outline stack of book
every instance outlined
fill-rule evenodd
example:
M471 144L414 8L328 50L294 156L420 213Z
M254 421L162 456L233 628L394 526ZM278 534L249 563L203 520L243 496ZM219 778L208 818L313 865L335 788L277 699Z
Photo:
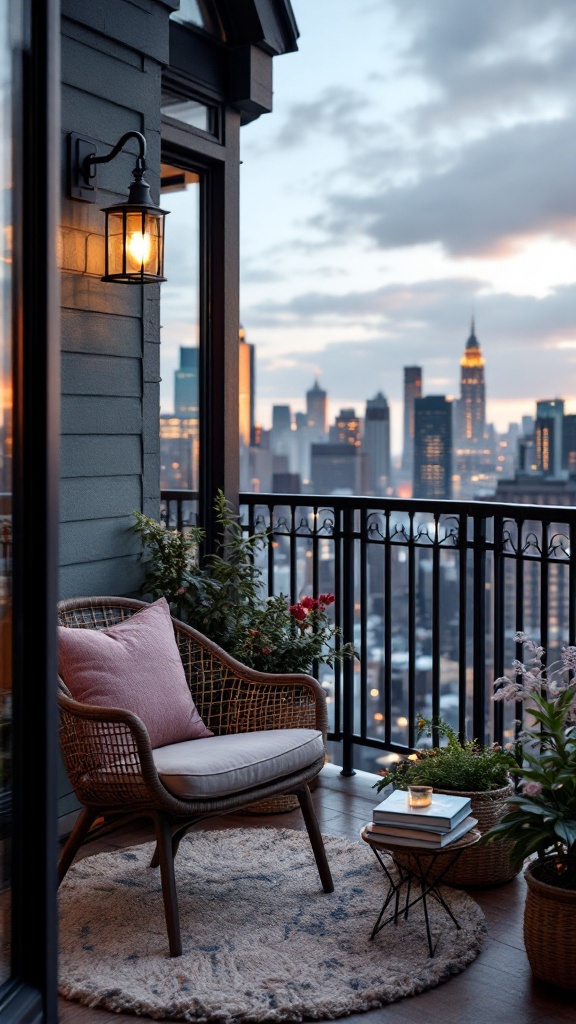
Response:
M477 825L477 820L470 815L471 803L470 798L433 793L431 804L425 807L417 807L413 808L408 805L408 792L394 789L387 798L373 810L373 820L367 827L366 832L369 837L387 846L400 845L436 849L441 848L461 837Z

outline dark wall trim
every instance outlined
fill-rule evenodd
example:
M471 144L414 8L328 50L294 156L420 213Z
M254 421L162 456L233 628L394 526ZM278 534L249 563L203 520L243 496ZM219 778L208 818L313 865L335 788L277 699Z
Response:
M208 308L209 321L206 336L205 360L201 382L202 392L200 407L202 444L200 471L201 486L200 501L201 521L205 525L208 551L213 549L216 535L216 526L213 521L214 498L218 489L223 490L229 500L237 504L239 485L238 426L239 418L238 379L239 283L239 174L240 116L229 108L225 115L225 131L227 155L225 163L214 168L207 197L207 220L211 232Z
M206 531L206 549L213 550L217 534L213 508L216 491L221 488L232 502L236 503L239 487L238 431L239 233L239 167L240 115L229 107L223 111L225 145L202 138L167 121L163 126L163 159L200 172L202 176L201 245L201 337L199 367L200 387L200 454L199 519Z
M40 1020L50 1024L57 1022L56 804L57 725L56 720L56 618L58 551L59 337L59 285L55 255L59 209L59 165L60 12L58 0L29 0L22 63L22 108L15 120L22 133L14 139L15 223L14 267L15 293L14 551L14 675L13 891L12 969L15 982L24 987L8 990L9 1004L0 1006L0 1019L15 1024ZM41 1000L42 1016L38 1016L36 999Z

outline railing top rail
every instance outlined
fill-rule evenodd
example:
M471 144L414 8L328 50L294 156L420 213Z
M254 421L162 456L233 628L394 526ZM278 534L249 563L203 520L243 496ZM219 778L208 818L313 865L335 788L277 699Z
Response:
M519 520L539 520L569 522L576 522L576 506L533 505L482 501L469 501L389 497L261 493L244 492L239 495L240 503L248 505L279 505L286 504L304 507L315 506L346 508L367 508L384 511L423 511L437 510L443 514L464 514L478 518L486 518L498 515Z
M504 518L526 521L534 520L538 521L576 523L576 506L535 505L486 501L468 501L434 499L364 496L262 493L241 492L239 496L240 504L251 506L262 505L288 505L302 507L321 507L347 509L368 508L375 511L406 512L437 512L444 515L466 515L477 519L488 518L498 515ZM198 492L184 489L166 489L161 492L161 499L171 501L176 500L189 501L198 499Z

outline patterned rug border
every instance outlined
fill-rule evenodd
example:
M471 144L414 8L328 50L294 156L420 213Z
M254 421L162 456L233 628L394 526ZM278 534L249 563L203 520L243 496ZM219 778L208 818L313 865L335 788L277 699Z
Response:
M148 869L153 843L89 857L73 866L61 888L60 994L88 1006L165 1020L206 1021L229 1024L332 1019L373 1009L432 988L464 970L480 952L485 931L483 913L470 896L459 890L449 890L449 900L462 927L458 932L433 900L430 909L432 929L438 944L435 957L429 958L423 915L412 910L408 921L386 926L373 942L368 939L385 893L384 874L364 842L324 836L336 888L334 894L322 894L306 832L261 827L193 832L182 842L175 866L184 946L184 956L169 960L158 871Z

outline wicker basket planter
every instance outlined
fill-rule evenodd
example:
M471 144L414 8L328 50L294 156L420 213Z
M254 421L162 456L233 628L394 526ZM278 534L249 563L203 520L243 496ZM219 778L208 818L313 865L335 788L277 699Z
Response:
M486 886L502 884L511 880L519 873L519 869L512 869L510 861L510 854L513 844L507 841L496 841L488 845L478 844L468 850L464 851L454 866L444 876L442 884L464 887L469 886ZM471 813L478 821L477 830L483 835L500 820L504 812L507 799L513 795L514 789L511 781L507 786L496 790L471 792L460 792L444 789L435 789L435 792L471 798ZM400 853L397 859L402 862ZM419 858L425 863L425 857Z
M525 876L528 888L524 919L524 940L528 958L532 972L537 979L564 989L576 990L576 890L563 889L541 881L532 874L538 863L534 861L526 867Z

